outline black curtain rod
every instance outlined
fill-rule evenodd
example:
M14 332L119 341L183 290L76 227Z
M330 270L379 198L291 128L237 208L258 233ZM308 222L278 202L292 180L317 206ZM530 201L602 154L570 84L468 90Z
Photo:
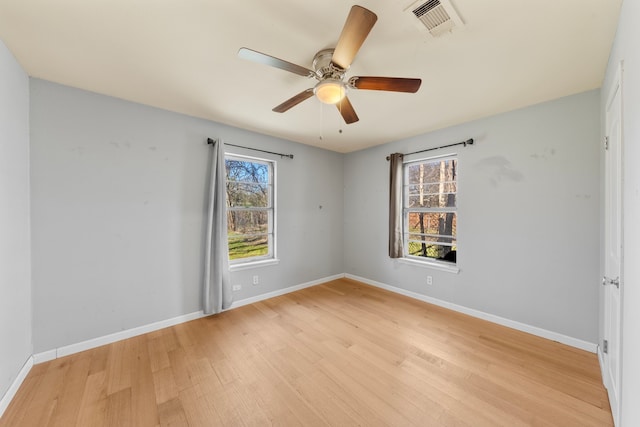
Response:
M406 156L419 153L436 150L444 148L446 148L459 145L464 145L465 147L468 145L472 145L474 144L474 140L475 139L472 138L468 139L468 140L456 143L446 145L427 149L417 151L409 153L403 154L403 156ZM390 156L387 156L386 159L387 161L390 160Z
M295 158L293 154L285 154L274 152L248 147L242 146L226 143L224 143L225 145L230 146L261 152L271 154L278 155L282 157L286 157L291 159ZM208 144L213 144L214 140L212 138L208 138L207 141Z

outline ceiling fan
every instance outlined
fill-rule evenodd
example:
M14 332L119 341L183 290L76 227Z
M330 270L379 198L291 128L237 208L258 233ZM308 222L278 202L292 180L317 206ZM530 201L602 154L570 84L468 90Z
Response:
M323 103L336 105L345 122L349 124L359 121L358 117L346 94L348 89L355 89L389 91L415 93L421 85L421 79L410 78L388 77L354 76L344 81L345 74L363 43L377 20L376 14L361 6L353 5L350 11L335 49L325 49L320 51L314 56L312 64L313 70L248 48L241 48L238 53L238 57L278 68L303 76L317 79L318 83L313 87L303 91L273 108L274 112L282 113L314 95Z

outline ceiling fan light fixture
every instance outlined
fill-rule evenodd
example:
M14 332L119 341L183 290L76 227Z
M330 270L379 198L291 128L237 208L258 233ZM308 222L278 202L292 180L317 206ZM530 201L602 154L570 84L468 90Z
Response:
M375 13L359 5L352 5L335 48L330 48L321 50L315 54L312 64L313 69L309 69L263 53L246 48L241 48L238 53L238 57L281 69L299 75L317 79L319 82L312 88L308 88L288 99L271 110L277 113L283 113L315 95L322 103L336 105L339 112L346 124L356 123L359 119L346 94L349 89L357 89L414 93L418 90L421 84L421 79L417 78L384 77L370 76L353 76L345 83L345 74L350 67L357 53L373 27L377 19ZM440 3L452 0L412 0L419 2L423 1ZM430 2L425 8L432 7Z
M341 80L330 78L320 81L314 88L314 93L320 101L326 104L336 104L344 98L346 94L346 86Z

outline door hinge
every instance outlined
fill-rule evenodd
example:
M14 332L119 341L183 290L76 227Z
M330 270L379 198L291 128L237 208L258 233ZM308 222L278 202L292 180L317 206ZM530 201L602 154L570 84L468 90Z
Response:
M609 149L609 137L607 136L605 136L604 141L604 149L607 150Z
M603 352L604 354L608 354L608 340L603 340Z

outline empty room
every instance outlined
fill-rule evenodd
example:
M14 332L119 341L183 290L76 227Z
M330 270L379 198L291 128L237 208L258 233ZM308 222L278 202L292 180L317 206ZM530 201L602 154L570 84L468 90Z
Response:
M640 0L563 0L536 2L449 0L326 2L187 0L74 1L6 0L0 2L0 427L45 426L624 426L640 426L640 170Z

